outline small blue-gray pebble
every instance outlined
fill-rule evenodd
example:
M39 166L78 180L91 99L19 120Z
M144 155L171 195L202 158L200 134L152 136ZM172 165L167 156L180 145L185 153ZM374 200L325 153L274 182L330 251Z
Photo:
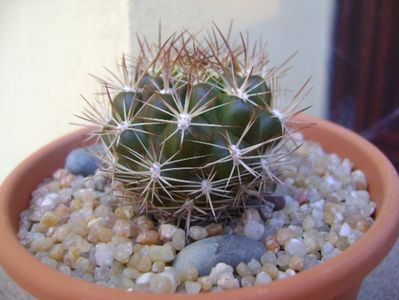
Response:
M93 175L98 168L100 164L100 162L98 158L94 156L93 152L102 151L102 145L97 144L84 148L77 148L71 151L68 155L66 159L65 168L72 173L76 175L80 175L85 176Z
M222 262L232 266L234 268L241 262L248 263L251 259L255 259L259 260L262 255L266 252L265 246L260 242L243 236L231 235L222 235L208 238L194 242L181 250L176 257L173 265L177 270L182 271L186 269L190 266L196 267L200 276L208 275L213 267L218 263Z

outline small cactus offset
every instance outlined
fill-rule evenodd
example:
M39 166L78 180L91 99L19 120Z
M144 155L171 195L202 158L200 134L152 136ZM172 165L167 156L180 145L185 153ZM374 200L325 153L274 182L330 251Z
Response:
M185 31L171 36L166 40L151 45L146 39L139 38L140 52L137 58L127 61L123 56L118 76L109 70L110 78L106 80L96 78L103 84L106 107L99 108L93 102L83 116L97 126L94 135L99 136L107 149L107 169L116 180L123 182L130 199L140 213L150 213L167 218L186 220L186 224L224 219L233 209L245 207L248 196L272 190L274 182L279 180L279 165L284 164L288 154L284 146L292 131L290 125L299 101L299 92L289 103L282 102L277 80L283 72L282 68L270 68L264 43L250 44L247 37L243 37L236 43L230 41L230 32L224 36L216 26L202 42L196 36Z

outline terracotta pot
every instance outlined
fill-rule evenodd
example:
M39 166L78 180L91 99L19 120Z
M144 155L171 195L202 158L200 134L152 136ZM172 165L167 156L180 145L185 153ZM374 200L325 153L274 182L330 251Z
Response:
M194 299L250 299L355 299L358 290L363 278L384 258L396 240L399 233L399 180L396 172L385 156L371 144L356 134L332 123L309 117L303 116L299 118L319 124L304 131L306 138L320 142L327 151L335 152L342 157L347 157L366 173L369 181L369 188L372 198L378 204L375 223L361 240L338 256L324 263L290 278L274 282L270 284L215 293L189 296ZM18 241L17 235L19 215L28 205L30 194L44 178L63 165L66 154L83 140L86 130L78 130L47 145L22 162L3 182L0 192L0 261L5 270L20 286L39 299L153 299L187 299L188 295L165 295L129 293L122 290L103 287L67 276L42 264L27 251Z

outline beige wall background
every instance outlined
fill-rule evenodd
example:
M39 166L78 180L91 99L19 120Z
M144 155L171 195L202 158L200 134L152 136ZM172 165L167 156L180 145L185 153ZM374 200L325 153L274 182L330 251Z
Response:
M197 30L209 28L212 20L224 29L234 19L234 29L250 32L253 37L260 36L268 42L272 64L278 65L294 52L300 50L283 82L287 88L297 90L308 77L312 76L313 90L302 106L313 105L308 113L321 117L325 116L330 45L334 0L266 0L243 1L239 0L173 0L169 1L155 0L82 0L0 0L0 182L23 159L35 150L61 135L75 129L70 123L78 121L74 114L79 114L84 106L80 93L90 99L99 87L88 74L105 75L103 66L113 67L122 53L133 54L137 51L136 33L144 34L151 39L157 36L159 19L161 20L165 34L184 28Z

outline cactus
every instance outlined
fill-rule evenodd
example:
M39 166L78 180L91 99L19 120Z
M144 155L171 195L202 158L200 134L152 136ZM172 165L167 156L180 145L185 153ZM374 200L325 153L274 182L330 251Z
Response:
M283 164L289 154L283 148L291 133L290 123L299 102L299 93L288 103L282 102L277 82L278 77L283 73L283 67L269 68L265 43L249 44L249 38L242 35L238 43L230 42L231 28L226 36L215 26L203 41L199 41L196 35L186 32L171 35L166 41L150 44L145 38L138 38L141 53L129 63L124 56L119 69L121 74L117 75L109 70L110 78L106 80L98 78L104 88L107 107L98 108L93 103L83 117L96 125L95 136L99 136L108 149L108 170L113 177L124 183L129 198L140 213L154 214L169 218L186 220L186 224L222 220L234 209L245 207L248 197L273 188L273 182L278 181L279 165Z

